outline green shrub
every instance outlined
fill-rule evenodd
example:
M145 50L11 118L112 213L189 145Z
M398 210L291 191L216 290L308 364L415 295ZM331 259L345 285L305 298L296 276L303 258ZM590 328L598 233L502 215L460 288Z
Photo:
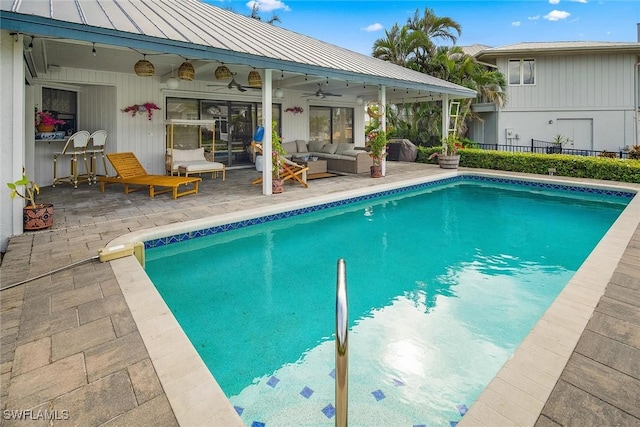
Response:
M616 159L605 157L592 157L555 154L515 153L508 152L465 148L459 152L461 156L459 166L464 167L549 175L549 169L555 169L554 175L579 178L587 178L635 183L640 183L640 161ZM438 149L418 147L417 162L437 164L437 159L429 161L428 157Z

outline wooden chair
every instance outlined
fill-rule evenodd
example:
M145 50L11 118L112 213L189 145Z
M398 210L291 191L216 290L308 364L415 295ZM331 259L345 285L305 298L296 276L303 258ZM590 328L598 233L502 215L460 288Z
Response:
M91 134L87 131L78 131L69 137L62 151L54 154L53 159L53 180L52 187L55 187L58 182L68 182L77 188L80 181L86 181L91 185L91 172L87 158L87 154L86 150ZM57 167L58 159L65 156L69 156L70 160L70 175L63 177L59 177L57 173ZM85 170L85 174L79 174L78 162L81 157L83 159Z
M125 194L146 188L148 188L150 197L167 192L172 192L173 199L190 194L196 194L198 191L198 186L202 179L198 177L190 177L155 175L151 175L147 173L136 157L132 152L124 152L122 153L110 153L106 155L117 174L117 177L105 177L101 176L97 177L103 193L107 183L120 183L124 185ZM180 185L192 184L193 188L180 192L178 190ZM159 191L155 190L156 187L169 187ZM130 185L139 186L131 190Z
M304 166L296 163L278 154L282 168L282 172L280 178L285 181L290 180L299 182L304 188L308 188L307 177L308 166ZM253 141L251 144L257 154L263 155L262 145ZM262 176L252 181L253 186L254 185L262 183ZM265 159L265 167L267 167L267 159Z

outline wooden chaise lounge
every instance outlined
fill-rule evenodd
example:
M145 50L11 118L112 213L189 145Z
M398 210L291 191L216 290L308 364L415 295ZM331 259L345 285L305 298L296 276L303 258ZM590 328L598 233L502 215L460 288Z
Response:
M125 194L142 189L148 188L150 197L167 192L172 192L173 199L182 196L190 194L196 194L198 191L198 186L202 179L198 177L187 177L175 176L153 175L148 174L132 152L123 152L121 153L108 153L107 157L116 172L117 177L103 177L101 176L97 178L102 192L104 192L106 183L119 183L124 185L124 190ZM178 186L192 184L192 188L178 193ZM156 187L169 187L162 190L156 192ZM138 186L130 189L130 185Z

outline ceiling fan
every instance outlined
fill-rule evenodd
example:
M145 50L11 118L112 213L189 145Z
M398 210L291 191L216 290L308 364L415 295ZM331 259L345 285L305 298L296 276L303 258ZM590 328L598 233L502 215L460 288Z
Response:
M340 97L343 95L341 94L336 94L328 92L324 92L322 89L322 83L318 83L319 89L314 93L308 93L304 95L307 96L313 96L320 97L323 99L327 97L327 96Z
M232 80L225 86L229 89L234 89L234 88L241 92L245 92L247 89L251 89L260 90L262 89L258 87L244 86L238 83L235 79L235 77L237 73L232 73ZM220 86L222 85L210 84L206 86Z

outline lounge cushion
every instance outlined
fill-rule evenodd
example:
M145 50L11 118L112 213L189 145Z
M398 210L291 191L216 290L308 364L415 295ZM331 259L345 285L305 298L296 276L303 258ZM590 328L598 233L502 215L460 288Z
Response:
M200 161L195 161L185 162L179 166L184 167L188 172L207 171L213 170L224 169L224 164L217 162L211 162L202 160Z
M360 150L350 149L352 150L346 150L339 154L343 155L341 156L346 156L355 157L359 154L364 152L366 151Z
M336 154L340 155L344 153L346 151L355 149L354 148L354 144L352 143L338 143L337 146L335 153Z
M169 155L172 155L174 165L182 162L197 161L205 161L204 151L204 147L199 147L201 148L184 150L182 149L174 149L172 154L171 149L167 150Z

